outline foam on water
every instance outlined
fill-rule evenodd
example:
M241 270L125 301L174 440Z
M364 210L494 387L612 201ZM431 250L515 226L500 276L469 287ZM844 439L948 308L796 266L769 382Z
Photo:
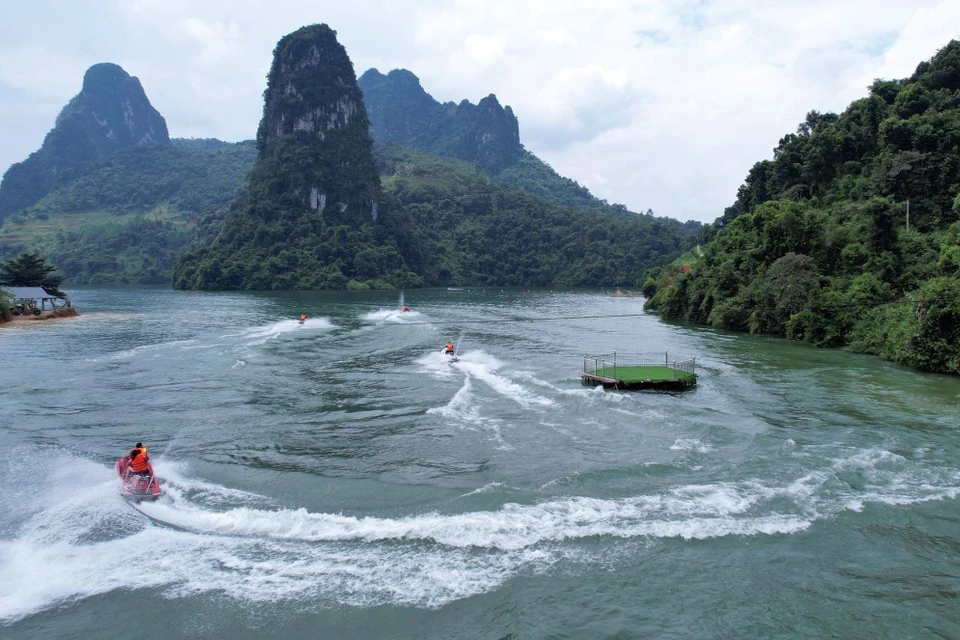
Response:
M543 544L601 535L621 537L649 536L658 537L707 538L733 534L790 533L808 526L811 520L807 509L798 508L796 513L760 513L762 503L791 493L789 488L780 489L750 485L679 486L666 495L639 496L616 500L585 497L571 497L528 505L512 503L504 504L499 510L446 514L434 512L399 518L360 517L310 512L304 509L256 509L245 507L216 511L198 505L167 502L143 503L138 508L152 518L195 533L305 542L344 542L429 541L449 548L515 551Z
M447 355L440 350L429 352L418 358L416 362L420 367L421 371L438 378L450 378L458 372L450 366L453 364L451 357Z
M919 468L884 450L867 450L834 461L830 467L817 469L780 487L756 481L677 486L664 493L616 499L573 496L531 504L506 503L497 510L460 513L427 513L398 518L361 517L309 512L304 509L253 509L246 506L217 512L191 503L144 503L140 509L152 517L188 530L210 534L318 542L430 541L451 548L477 548L501 550L518 550L545 543L602 535L621 537L649 536L658 537L707 538L735 534L740 535L790 533L807 527L814 521L848 508L851 499L901 504L954 496L960 487L958 473ZM856 494L837 480L837 472L852 470L865 479L865 486Z
M0 507L11 524L0 533L0 622L7 624L45 609L119 589L154 589L168 599L209 592L251 602L294 600L361 606L385 604L433 607L492 590L518 574L549 569L559 560L591 562L571 543L589 537L701 539L724 536L784 535L804 530L820 519L873 502L895 505L954 497L960 490L960 472L910 460L881 448L834 451L834 457L794 457L809 467L776 484L759 480L682 485L617 499L569 495L526 504L509 502L485 511L415 513L400 517L348 515L279 507L267 497L218 485L191 476L188 465L160 459L155 464L169 495L155 503L140 503L138 513L120 497L113 468L68 454L58 454L50 468L70 470L46 476L31 475L13 458L0 459L0 482L5 488ZM499 483L477 488L478 493L495 492ZM25 495L44 495L44 501L21 500ZM137 572L128 569L132 557L138 558ZM844 481L848 473L859 479L857 484ZM469 377L462 392L469 394Z
M416 311L411 311L403 312L398 309L382 309L364 314L361 319L368 322L377 323L391 322L394 323L405 323L422 320L422 314Z
M601 386L593 386L589 387L583 387L576 389L567 389L559 390L561 394L585 399L592 403L601 402L614 404L631 403L635 401L635 396L620 392L608 391Z
M23 515L15 533L0 540L0 623L9 624L39 611L119 589L156 589L168 599L211 592L254 603L303 598L365 607L388 603L432 607L493 589L525 567L552 562L551 554L534 549L480 557L460 549L417 549L350 544L305 542L294 539L278 543L268 536L216 535L209 530L183 531L145 519L120 498L113 469L72 460L81 469L67 494L52 491L39 509ZM158 464L158 471L179 478L187 492L177 492L176 500L138 506L192 525L201 524L214 513L186 496L200 487L233 498L252 495L179 476L177 468ZM47 488L68 484L61 480L41 483ZM245 511L234 508L222 514L229 518ZM130 571L130 558L137 558L137 571ZM246 509L256 514L272 512Z
M713 447L711 445L704 443L699 439L685 438L678 438L669 448L672 450L690 451L698 453L706 453L712 451Z
M509 486L501 482L491 482L479 488L461 495L460 498L468 497L474 495L479 495L494 492L509 490L518 490L518 488Z
M454 423L475 429L479 428L488 431L501 446L506 446L500 430L501 421L495 418L483 416L480 411L480 406L475 396L470 378L466 377L462 386L448 403L444 406L427 409L427 414L440 416Z
M526 408L554 406L554 400L539 395L503 375L497 373L505 364L485 351L477 350L460 354L460 361L451 365L468 375L482 382L498 394L509 399Z
M479 415L479 409L473 398L472 384L469 378L466 378L463 385L445 406L432 408L427 410L427 414L434 414L457 420L473 423L480 423L487 420Z
M302 324L296 319L283 320L260 326L250 328L236 334L227 334L222 337L237 337L248 340L244 346L257 346L282 335L299 331L328 330L336 326L327 318L322 316L317 318L309 318Z
M168 460L161 456L152 461L157 475L163 479L163 490L177 502L184 503L188 501L208 506L216 506L240 504L246 505L275 506L274 502L266 496L205 481L190 473L190 465L174 460Z

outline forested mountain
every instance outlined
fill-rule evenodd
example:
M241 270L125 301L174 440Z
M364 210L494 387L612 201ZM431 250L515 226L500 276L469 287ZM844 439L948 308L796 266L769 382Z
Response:
M335 32L326 25L310 25L285 36L276 46L264 98L264 109L257 135L258 156L250 176L249 189L221 222L214 219L202 230L197 249L182 256L174 270L174 285L181 288L222 289L285 289L342 288L347 284L344 269L352 276L359 265L371 260L376 270L365 274L369 279L384 278L396 285L415 286L421 283L400 253L400 244L413 256L410 225L395 208L381 208L381 185L373 155L368 119L352 65Z
M419 272L427 286L467 285L546 286L641 286L648 266L670 259L690 246L690 240L662 219L616 219L590 211L575 210L531 195L528 191L493 181L488 174L474 166L449 158L428 155L394 145L378 146L377 155L386 195L412 222L423 258Z
M767 333L827 346L844 346L928 371L960 373L960 43L953 40L928 62L921 63L910 78L897 81L875 81L868 96L854 102L841 115L811 112L795 133L782 137L771 159L756 163L737 193L737 200L704 235L702 253L656 271L645 285L649 306L672 318L683 318L734 330Z
M363 224L359 230L346 223L320 230L315 247L294 237L276 260L267 260L280 280L255 282L249 288L347 288L466 285L531 286L640 286L649 267L677 256L690 245L689 240L658 219L648 224L633 220L620 220L590 212L570 209L536 197L523 190L497 183L475 165L390 144L375 146L374 153L382 179L381 216L388 212L389 227L378 229ZM236 288L220 279L228 269L263 270L258 259L239 264L214 248L201 252L192 277L203 274L203 289ZM248 214L235 205L232 211L204 217L198 232L201 238L220 237L228 220L234 225ZM370 240L383 232L396 234L397 243L378 246ZM175 287L197 286L179 279L183 273L178 267ZM329 266L318 268L316 255L328 256ZM298 281L287 282L286 273L300 274ZM397 272L397 264L407 265L408 271Z
M227 204L247 178L256 155L256 147L252 141L232 144L210 139L192 140L173 139L169 145L142 145L119 150L99 161L85 164L73 180L54 190L32 206L9 217L0 228L0 260L12 258L26 251L37 251L58 266L71 283L170 283L173 261L193 236L192 229L198 219Z
M12 165L6 172L0 185L0 223L9 215L35 203L56 187L72 180L85 163L98 160L119 149L140 145L166 144L169 140L166 124L162 116L152 107L136 77L132 77L116 64L102 63L90 67L85 74L81 91L61 111L52 130L48 133L41 148L22 162Z
M313 25L286 36L275 49L257 141L259 156L251 174L249 191L223 215L208 217L199 231L197 247L177 261L173 285L180 288L253 289L404 287L452 284L552 285L639 283L646 267L678 254L690 241L670 225L645 219L625 220L564 208L514 188L494 183L477 165L420 153L394 145L380 146L375 162L366 110L346 52L326 25ZM377 170L385 176L383 188Z
M385 76L375 69L369 69L358 80L370 119L372 137L379 143L392 142L435 154L449 156L473 163L494 174L517 163L523 150L520 141L518 121L510 107L502 107L494 94L490 94L475 105L464 99L459 104L439 103L423 90L417 77L407 70L397 69Z
M475 164L485 170L497 181L516 186L542 198L570 207L595 211L618 218L633 219L639 216L622 205L608 203L595 197L583 186L558 174L546 163L524 148L520 141L519 122L510 107L501 107L495 95L490 94L475 105L465 99L458 103L440 103L423 89L417 76L405 69L396 69L385 75L374 69L369 69L358 80L371 121L371 134L377 143L391 142L429 153L452 157ZM671 218L659 218L662 222L683 233L696 234L702 226L697 222L682 223ZM651 222L655 217L649 212L643 216Z

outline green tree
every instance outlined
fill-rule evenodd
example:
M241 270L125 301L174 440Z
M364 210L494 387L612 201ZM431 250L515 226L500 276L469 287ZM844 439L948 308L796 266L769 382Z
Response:
M56 275L57 267L46 264L44 259L39 257L36 253L23 253L20 257L0 264L0 284L5 284L10 286L35 287L41 287L50 294L64 295L58 288L65 278L60 275Z
M917 331L909 343L916 359L913 365L926 370L947 372L960 374L960 279L943 277L930 280L921 288L916 305Z
M12 319L12 315L7 293L0 288L0 321L8 321Z

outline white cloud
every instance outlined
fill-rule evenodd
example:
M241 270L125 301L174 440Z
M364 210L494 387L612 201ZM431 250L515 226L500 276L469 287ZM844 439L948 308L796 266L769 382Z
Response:
M504 38L498 35L486 36L473 33L468 36L464 43L464 48L471 61L484 66L492 64L503 57Z
M578 140L589 139L604 131L626 124L630 120L631 112L636 106L628 72L623 68L609 69L594 63L585 65L561 68L547 78L542 88L533 99L523 100L517 103L518 108L522 107L527 118L522 129L523 138L529 146L546 148L566 147Z
M37 44L8 49L0 48L0 81L39 97L61 95L79 92L86 67L71 56L52 50L41 44Z
M896 78L910 76L920 62L930 57L932 47L939 49L952 39L960 38L960 3L945 0L933 6L918 9L902 30L894 43L883 55L883 63L876 71L876 77L887 78Z
M215 136L235 140L253 137L259 119L263 89L273 47L281 36L305 24L328 22L349 52L359 75L368 67L409 69L419 76L425 89L442 101L476 100L492 92L517 112L523 142L562 173L592 187L600 197L683 219L713 220L732 201L745 173L812 109L838 111L863 94L874 77L904 77L960 32L960 4L953 0L800 0L786 4L753 0L625 0L596 3L538 0L442 1L358 0L352 3L305 0L205 0L116 0L111 4L87 0L53 13L40 2L11 7L0 29L0 103L8 115L65 103L79 88L83 70L94 62L113 61L139 77L151 101L166 118L172 135ZM37 148L52 122L33 117L0 120L0 169Z
M235 22L225 23L220 21L206 22L194 16L181 21L182 28L186 34L196 41L201 47L200 57L204 63L208 64L221 62L233 56L239 51L240 31L239 27Z

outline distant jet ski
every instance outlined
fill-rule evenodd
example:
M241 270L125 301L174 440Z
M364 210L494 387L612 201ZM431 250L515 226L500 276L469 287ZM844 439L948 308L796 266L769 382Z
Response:
M304 324L307 318L307 315L305 314L301 314L299 321L299 324L302 325Z
M162 495L162 491L151 464L146 462L149 475L136 474L130 469L130 456L124 456L117 461L115 465L116 470L121 480L121 495L129 500L136 502L156 500Z

